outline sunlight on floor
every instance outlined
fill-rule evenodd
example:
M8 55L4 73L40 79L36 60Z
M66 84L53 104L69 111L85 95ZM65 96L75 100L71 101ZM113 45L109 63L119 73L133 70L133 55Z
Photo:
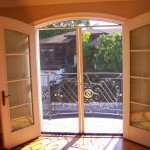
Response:
M71 137L65 136L56 136L54 137L40 137L34 141L30 143L26 146L24 146L21 150L56 150L68 150L66 149L72 150L76 149L89 150L105 150L103 149L111 150L115 147L120 138L103 137L97 136L98 137L90 136L69 136Z

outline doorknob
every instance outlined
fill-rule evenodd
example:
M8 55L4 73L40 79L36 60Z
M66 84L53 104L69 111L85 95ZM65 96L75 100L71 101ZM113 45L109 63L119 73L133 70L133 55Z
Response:
M5 107L5 99L9 97L10 96L12 95L9 95L5 96L5 91L2 91L2 102Z

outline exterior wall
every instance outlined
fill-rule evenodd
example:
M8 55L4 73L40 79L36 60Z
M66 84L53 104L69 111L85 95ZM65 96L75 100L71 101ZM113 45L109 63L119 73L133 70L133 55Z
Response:
M48 85L49 81L53 81L56 74L60 74L64 73L65 69L64 71L64 68L63 68L59 70L41 70L41 77L42 75L41 82L41 86L42 92L48 90ZM58 80L57 80L58 82L60 81Z

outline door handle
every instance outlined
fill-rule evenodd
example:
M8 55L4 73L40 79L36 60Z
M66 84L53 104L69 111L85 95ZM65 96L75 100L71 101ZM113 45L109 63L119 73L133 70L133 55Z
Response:
M9 97L10 96L12 95L9 95L5 96L5 91L2 91L2 102L5 107L5 99Z

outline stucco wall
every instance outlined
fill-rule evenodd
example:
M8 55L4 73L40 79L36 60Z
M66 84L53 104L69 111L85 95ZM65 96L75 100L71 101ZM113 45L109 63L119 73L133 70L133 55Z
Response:
M48 5L32 6L20 7L0 8L0 16L3 16L19 20L27 23L31 23L39 20L45 18L55 15L59 15L68 13L83 12L101 13L114 15L117 16L127 18L132 18L143 13L150 11L150 0L136 0L130 1L126 0L126 1L119 2L115 1L111 2L106 1L89 3L85 3L65 4L60 4Z

